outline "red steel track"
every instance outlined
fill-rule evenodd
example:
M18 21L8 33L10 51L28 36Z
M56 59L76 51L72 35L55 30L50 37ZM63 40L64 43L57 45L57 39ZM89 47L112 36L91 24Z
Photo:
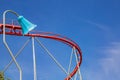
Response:
M75 42L68 38L60 36L60 35L47 32L42 32L40 33L29 33L25 35L24 36L35 37L39 37L51 39L59 41L68 45L73 48L74 47L77 51L78 60L79 60L76 66L72 72L71 72L69 76L64 79L66 80L70 80L78 70L80 68L77 66L80 66L82 62L82 53L80 48ZM6 24L5 26L6 30L5 34L8 35L23 36L22 32L21 27L16 25L14 25ZM3 34L3 24L0 24L0 34Z

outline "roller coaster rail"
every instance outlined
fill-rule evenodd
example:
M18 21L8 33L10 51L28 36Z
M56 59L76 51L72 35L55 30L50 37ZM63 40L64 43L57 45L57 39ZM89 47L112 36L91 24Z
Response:
M38 37L45 38L55 40L63 43L69 45L72 49L76 50L77 62L76 66L72 72L70 73L69 74L65 79L65 80L69 80L73 78L72 77L79 71L80 66L82 62L82 53L80 47L76 44L78 43L76 43L70 39L66 37L56 34L55 34L51 32L35 32L37 31L33 32L35 31L32 32L32 31L27 34L23 35L22 32L21 27L19 25L5 24L5 33L6 35L19 36L23 36L28 37L26 36L31 37L36 37L40 38ZM0 34L3 34L3 24L0 24Z

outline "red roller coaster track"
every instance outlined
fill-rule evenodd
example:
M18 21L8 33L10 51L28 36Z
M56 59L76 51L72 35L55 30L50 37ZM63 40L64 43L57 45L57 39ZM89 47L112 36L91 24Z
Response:
M82 62L82 53L79 46L73 41L71 39L64 37L60 36L60 35L47 32L42 32L40 33L36 33L32 34L34 33L29 33L25 35L24 36L36 37L40 37L45 38L56 40L66 44L73 48L73 47L77 50L78 60L79 60L76 66L73 71L69 74L69 76L64 79L66 80L70 80L78 70L80 68L77 66L80 66ZM5 34L8 35L23 36L23 34L22 33L21 27L16 25L14 25L6 24L5 26L6 30ZM0 24L0 34L3 34L3 24Z

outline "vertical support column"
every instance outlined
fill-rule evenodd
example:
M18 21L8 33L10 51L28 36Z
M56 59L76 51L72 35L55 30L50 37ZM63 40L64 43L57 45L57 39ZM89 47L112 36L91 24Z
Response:
M33 36L32 39L32 44L33 56L33 62L34 74L34 80L37 80L37 76L36 67L36 60L35 51L34 38Z
M3 42L8 51L9 51L10 55L12 58L19 71L20 75L20 80L22 80L22 70L15 58L7 43L6 40L5 30L5 26L6 14L8 12L10 12L16 15L17 16L19 15L15 12L11 10L6 10L5 12L4 10L3 17Z
M80 71L80 67L78 66L77 65L78 69L77 73L76 76L77 75L78 73L80 80L82 80L82 76ZM74 48L74 53L76 58L76 62L78 65L78 59L75 47ZM76 78L77 76L75 78L75 80L76 80Z

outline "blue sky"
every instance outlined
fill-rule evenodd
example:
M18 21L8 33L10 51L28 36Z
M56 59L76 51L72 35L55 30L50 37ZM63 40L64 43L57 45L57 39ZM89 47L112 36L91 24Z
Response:
M30 0L32 1L17 0L7 1L9 0L4 0L0 2L0 17L2 20L2 14L5 10L10 9L15 11L21 15L22 15L38 26L35 30L39 31L43 31L57 33L70 38L76 42L80 47L83 53L83 61L81 67L81 71L83 79L84 80L120 80L120 68L119 70L120 64L119 58L120 54L120 40L119 36L120 24L120 1L118 0ZM30 71L32 71L26 66L24 66L27 61L28 65L28 66L32 65L30 61L32 57L28 54L23 54L26 53L30 53L29 49L30 49L31 44L29 44L25 49L21 55L22 59L18 58L19 63L23 64L24 68L25 72L25 76L24 79L33 79L33 77L28 77L32 75ZM8 36L8 41L10 46L14 53L16 53L22 45L29 38L22 37L21 36L19 40L15 40L19 38L17 37L12 37ZM50 65L50 69L48 69L51 74L51 75L46 72L48 71L47 70L43 71L45 73L42 73L42 70L37 72L39 73L37 74L42 74L39 79L48 80L49 76L52 76L51 80L56 79L56 74L54 77L52 74L56 73L58 72L60 78L61 76L61 72L60 74L57 70L58 69L52 66L55 65L56 64L52 63L53 65ZM2 47L0 52L3 56L0 60L4 60L5 63L0 63L0 65L6 64L9 59L10 61L10 55L6 56L7 52L2 42L2 36L1 34L0 39L1 37L0 44ZM49 47L51 51L54 51L55 46L66 46L59 43L43 39L42 41ZM47 68L47 66L44 61L48 61L49 62L46 58L48 58L46 55L45 60L43 57L44 62L39 60L39 58L45 55L38 55L37 53L38 58L37 59L41 62L43 66L43 67ZM17 72L17 70L13 71L14 65L13 63L13 67L10 68L6 74L9 76L15 72ZM9 18L13 18L15 17L8 13L7 17ZM42 50L37 47L36 52L40 52ZM66 47L62 47L63 51L69 49ZM24 60L24 56L26 59L26 56L30 58ZM56 72L50 70L54 68ZM59 52L59 48L55 49ZM56 54L57 57L62 55L60 55ZM17 76L15 76L14 79L17 79ZM53 42L52 47L50 47L50 46ZM57 80L61 80L62 78L57 79ZM2 66L0 69L4 68ZM44 77L47 75L47 78ZM64 59L62 59L63 61L64 63Z

